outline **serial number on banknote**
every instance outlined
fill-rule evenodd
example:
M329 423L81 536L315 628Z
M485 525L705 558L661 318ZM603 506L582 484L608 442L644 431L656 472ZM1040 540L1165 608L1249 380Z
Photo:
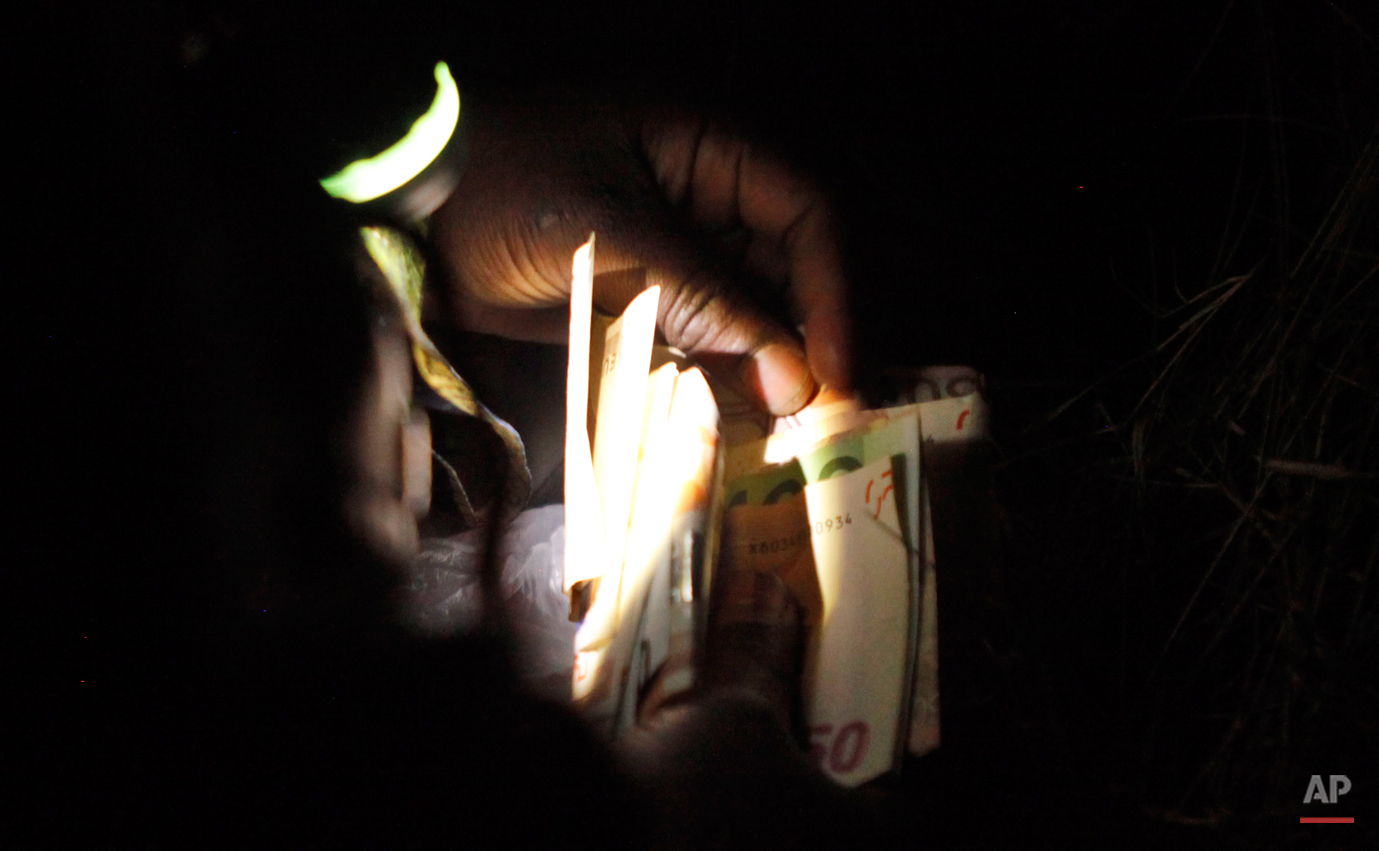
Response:
M750 542L747 549L750 554L764 554L775 553L795 548L801 545L810 536L810 528L805 528L795 534L766 541Z
M812 534L816 536L839 530L853 522L849 512L835 517L816 520L809 526L792 535L765 541L749 542L748 549L749 554L766 554L779 552L798 547Z
M843 526L852 523L850 512L843 515L837 515L833 518L828 518L815 520L813 524L813 533L816 535L821 535L829 532L841 530Z

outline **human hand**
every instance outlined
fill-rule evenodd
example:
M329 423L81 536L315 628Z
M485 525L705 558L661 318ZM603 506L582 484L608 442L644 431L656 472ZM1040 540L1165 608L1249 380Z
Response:
M657 703L658 688L651 688L638 711L638 724L618 741L618 754L629 777L658 805L662 823L659 835L674 847L750 847L770 847L805 825L792 822L791 814L800 803L834 797L832 786L810 763L793 735L798 715L802 643L801 613L783 582L773 574L745 571L725 573L718 591L701 675L696 688Z
M432 216L430 235L447 268L448 284L428 306L427 318L517 339L562 343L567 338L570 258L591 231L598 235L595 299L601 309L617 314L646 286L663 287L658 325L669 343L692 355L720 379L738 385L777 416L793 413L816 397L835 398L850 393L851 342L843 273L833 214L820 191L768 153L699 118L681 114L635 114L569 102L494 109L479 107L470 121L469 160L457 190ZM804 345L748 293L752 278L785 286L804 338ZM728 231L748 239L729 260L704 248Z
M893 847L897 822L888 799L857 790L846 790L829 780L807 754L801 742L801 682L805 634L802 610L786 585L776 574L726 568L716 595L701 675L695 687L658 704L647 699L639 709L637 724L618 741L618 756L629 778L645 794L657 821L647 846L661 848L792 848Z

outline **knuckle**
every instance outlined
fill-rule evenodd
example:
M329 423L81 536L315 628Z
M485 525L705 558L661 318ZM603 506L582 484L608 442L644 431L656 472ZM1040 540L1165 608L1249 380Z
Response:
M718 284L710 280L701 272L696 272L678 284L670 287L662 305L662 327L671 342L687 350L735 350L728 320L731 314L726 303L726 295Z

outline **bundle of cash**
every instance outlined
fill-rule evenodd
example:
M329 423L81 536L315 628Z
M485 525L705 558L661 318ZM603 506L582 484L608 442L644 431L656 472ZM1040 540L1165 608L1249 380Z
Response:
M971 370L929 375L911 391L908 405L864 411L846 403L817 407L774 422L725 387L712 383L680 353L654 343L659 290L645 290L619 318L599 316L592 309L593 238L575 254L567 393L565 590L571 597L571 619L581 622L575 638L572 693L576 707L603 733L616 738L636 723L639 709L693 685L706 634L715 572L772 571L784 581L803 611L806 634L802 694L811 752L821 769L840 784L854 786L898 769L906 752L920 756L939 745L936 565L932 525L922 454L934 442L985 438L987 413Z

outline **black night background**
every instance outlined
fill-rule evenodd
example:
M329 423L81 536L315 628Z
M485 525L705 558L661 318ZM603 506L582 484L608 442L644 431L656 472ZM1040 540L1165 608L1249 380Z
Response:
M982 848L1048 842L1076 848L1372 848L1379 811L1379 447L1379 209L1379 17L1372 2L1004 2L813 5L750 1L699 5L448 4L322 12L319 31L362 40L373 15L393 16L374 63L416 45L453 51L460 86L624 93L680 103L725 117L819 179L837 203L846 232L863 383L880 399L892 367L968 363L985 373L996 435L997 563L983 574L942 579L943 747L880 785L902 802L912 847ZM15 539L8 562L6 690L40 846L81 820L99 838L102 791L128 783L123 800L162 795L158 736L134 727L176 723L213 654L195 639L200 608L218 605L195 574L311 549L282 529L224 556L215 537L226 463L234 469L236 501L268 493L315 426L311 407L343 392L330 330L355 326L323 289L227 296L228 280L187 287L225 234L211 231L218 189L199 157L215 104L185 101L246 27L299 26L310 15L219 5L142 4L21 23L5 35L17 107L8 133L29 150L10 164L22 225L11 241L12 421L26 434L10 441ZM1335 813L1301 801L1311 775L1347 774L1354 788ZM1355 815L1354 827L1299 825L1300 815Z

